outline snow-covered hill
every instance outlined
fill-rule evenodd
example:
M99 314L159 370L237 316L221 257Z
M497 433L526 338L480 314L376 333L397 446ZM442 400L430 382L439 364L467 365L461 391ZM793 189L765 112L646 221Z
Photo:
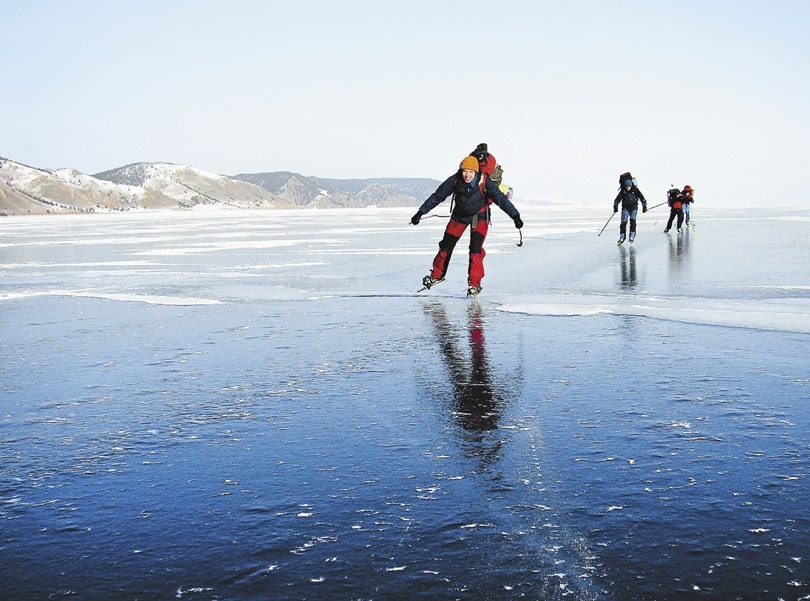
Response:
M231 176L235 179L255 184L299 207L339 208L362 208L370 206L385 207L408 206L417 206L437 188L440 182L436 180L425 178L334 179L302 175L290 172L272 172L268 173L240 174Z
M139 163L93 176L71 169L43 170L5 159L0 159L0 214L7 215L179 208L188 208L203 205L218 205L236 208L286 208L291 206L282 199L258 186L185 166L162 163Z
M136 163L92 175L85 174L73 169L40 169L0 157L0 215L13 215L135 210L140 209L182 209L207 205L237 208L262 208L275 209L296 207L331 208L379 206L417 206L439 185L438 181L426 179L387 179L349 180L323 179L286 172L235 175L231 177L208 172L189 166L166 163Z

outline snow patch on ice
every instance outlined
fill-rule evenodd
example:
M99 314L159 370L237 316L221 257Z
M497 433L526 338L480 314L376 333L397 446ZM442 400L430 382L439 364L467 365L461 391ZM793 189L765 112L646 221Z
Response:
M580 295L572 298L572 295L549 295L532 302L506 303L499 308L506 312L550 316L591 316L603 314L622 316L635 316L686 323L757 329L810 333L810 302L806 299L789 299L754 301L742 301L734 299L632 297L588 295Z
M200 253L234 250L275 248L294 245L299 242L291 240L259 240L249 241L244 240L239 241L216 243L209 243L192 246L143 250L132 253L144 256L179 256Z
M0 293L0 301L49 296L86 297L125 302L139 302L158 305L193 306L198 305L215 305L222 304L221 300L189 297L182 297L125 293L116 293L64 290L51 290L49 291L27 291Z

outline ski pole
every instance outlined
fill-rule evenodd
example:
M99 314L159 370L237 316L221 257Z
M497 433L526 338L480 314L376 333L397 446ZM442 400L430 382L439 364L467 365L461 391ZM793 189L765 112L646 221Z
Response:
M515 244L518 246L516 247L522 247L523 245L522 229L518 229L519 233L520 239L519 243Z
M648 212L649 211L662 205L667 204L668 201L665 201L658 204L648 208Z
M598 235L599 237L603 233L609 223L612 219L612 217L617 213L615 212L613 213L612 213L607 221L603 227L600 231Z

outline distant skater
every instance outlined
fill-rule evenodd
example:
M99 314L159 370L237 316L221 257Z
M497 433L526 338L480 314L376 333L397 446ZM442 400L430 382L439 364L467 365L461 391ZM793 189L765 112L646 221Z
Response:
M476 297L482 289L481 281L484 276L484 258L486 254L483 247L488 231L490 220L489 203L494 202L513 220L516 228L521 229L523 225L519 212L508 198L499 189L494 181L480 172L478 159L473 156L467 156L461 161L459 170L444 181L431 196L427 198L410 220L413 225L420 224L421 217L452 195L451 215L442 239L439 243L439 250L433 261L431 272L422 279L423 286L428 289L444 280L454 248L469 225L470 229L469 262L468 267L468 296Z
M676 188L673 188L668 191L667 199L668 197L667 203L670 208L670 215L663 233L668 233L673 225L673 221L677 219L676 224L678 233L680 232L684 220L683 199L683 195L680 190Z
M693 188L689 185L685 185L682 190L683 200L683 208L685 221L687 228L691 222L691 205L694 201Z
M619 206L621 203L622 210L620 226L620 236L617 244L623 244L626 238L628 220L630 225L629 240L632 244L636 236L638 204L640 200L643 209L643 213L647 213L647 203L645 197L634 183L633 180L628 178L623 183L622 187L613 202L613 209L614 213L618 212Z

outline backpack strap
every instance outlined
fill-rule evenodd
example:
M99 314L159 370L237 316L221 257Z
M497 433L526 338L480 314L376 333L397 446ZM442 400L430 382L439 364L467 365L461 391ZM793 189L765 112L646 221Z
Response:
M458 189L459 179L458 175L455 176L453 187L453 193L451 198L450 211L450 215L452 216Z
M487 175L484 173L482 173L480 188L481 194L485 201L488 207L493 203L492 199L487 197L486 192L486 187ZM489 220L489 214L490 216L489 208L487 208L488 214L488 222Z
M479 188L482 196L486 204L486 214L487 224L491 223L491 211L490 206L493 201L487 197L486 192L486 188L487 174L481 171L481 180L479 184Z

